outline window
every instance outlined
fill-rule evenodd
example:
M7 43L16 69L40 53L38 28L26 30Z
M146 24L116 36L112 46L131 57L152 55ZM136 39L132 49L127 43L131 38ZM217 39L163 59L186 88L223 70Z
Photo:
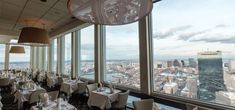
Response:
M43 63L44 67L43 67L46 72L48 69L48 47L43 47L43 48L44 62Z
M106 29L106 71L104 76L104 80L111 83L124 86L131 88L138 89L140 88L140 77L139 56L139 46L138 27L138 23L136 22L131 24L120 26L107 26Z
M72 56L71 51L72 49L71 44L72 46L71 39L71 33L67 34L65 36L65 54L64 58L65 56L64 60L65 68L65 72L66 74L70 74L71 72L71 54Z
M24 70L28 68L30 68L30 47L28 46L24 46L25 52L26 53L18 54L10 53L9 56L9 69Z
M201 0L197 1L187 0L174 1L170 0L165 0L155 4L152 12L153 32L154 67L153 79L154 87L154 91L157 92L197 99L224 104L227 105L235 106L234 100L235 94L235 85L231 82L235 81L235 42L234 34L235 25L234 20L235 14L231 14L235 8L233 5L235 2L231 0Z
M52 40L53 44L52 43L53 47L52 45L53 48L52 51L53 49L52 54L53 57L52 62L52 72L57 72L57 39Z
M3 70L4 69L5 55L5 44L0 44L0 70Z
M83 78L94 80L94 25L87 27L83 29L81 29L81 61L80 66L81 64L80 73L81 73L80 77Z

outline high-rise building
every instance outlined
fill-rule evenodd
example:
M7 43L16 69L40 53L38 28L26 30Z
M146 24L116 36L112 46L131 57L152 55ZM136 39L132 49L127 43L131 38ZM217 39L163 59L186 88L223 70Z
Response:
M164 66L161 64L157 64L157 68L162 68Z
M172 67L173 65L173 61L167 61L167 67Z
M234 81L235 81L235 74L233 73L227 72L229 71L224 71L224 82L226 86L226 89L229 91L235 92L235 83L230 83Z
M199 86L198 97L199 99L210 100L214 100L215 98L215 92L226 89L224 82L223 73L223 67L222 56L222 52L220 51L213 52L211 51L206 51L208 52L204 52L198 53L198 60L199 78L200 85Z
M187 87L189 90L191 97L196 98L197 96L197 78L192 76L188 77L187 76L186 84L187 82Z
M183 88L181 92L181 96L184 96L192 98L197 98L197 78L194 76L188 76L186 80L186 84L184 88Z
M176 67L181 67L181 64L180 63L176 58L173 62L173 66Z
M235 93L233 92L222 91L218 91L217 93L216 91L216 101L222 103L222 104L226 104L230 105L235 106Z
M185 64L184 60L181 60L182 67L186 66L185 65Z
M189 67L196 68L197 64L195 60L193 59L195 58L190 58L188 59L189 63Z
M229 72L231 73L235 73L235 60L230 60L229 63L228 68L229 66Z
M164 92L164 93L171 94L175 94L177 92L178 88L178 87L177 83L173 82L169 82L165 84L163 88Z

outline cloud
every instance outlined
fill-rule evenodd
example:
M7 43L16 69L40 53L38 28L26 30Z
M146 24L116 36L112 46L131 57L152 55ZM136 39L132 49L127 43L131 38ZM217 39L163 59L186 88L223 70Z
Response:
M195 32L184 33L179 35L178 36L178 40L181 40L193 42L200 42L200 41L212 43L216 42L225 43L235 43L235 31L226 30L210 29L211 30L206 30Z
M217 25L212 28L201 30L199 31L185 32L178 33L178 35L176 35L178 40L188 41L193 42L201 42L199 41L212 43L216 42L223 43L235 43L235 29L228 26L224 24L220 24L218 25Z
M228 26L224 24L220 24L215 26L217 28L223 28L228 27Z
M215 39L209 38L204 38L189 40L192 42L194 42L201 41L214 43L213 42L227 43L235 43L235 35L233 36L228 37L230 38L213 38Z
M197 36L204 34L208 31L206 30L202 31L194 32L192 32L180 34L178 37L178 40L182 40L187 41L191 38Z
M186 25L184 26L183 26L172 28L168 30L159 32L154 35L153 38L162 39L173 36L175 33L186 30L192 27L191 25Z

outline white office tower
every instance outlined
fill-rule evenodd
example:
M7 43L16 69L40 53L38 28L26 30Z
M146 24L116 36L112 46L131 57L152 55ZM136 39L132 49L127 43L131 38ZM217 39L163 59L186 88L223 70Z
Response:
M163 88L164 92L164 93L171 94L175 94L177 92L178 88L178 87L177 83L173 82L169 82L165 84Z
M229 72L231 73L235 73L235 60L230 60L229 63Z
M182 90L180 94L182 96L186 97L190 97L190 92L188 88L187 87L187 83L186 85Z
M186 81L187 85L186 85L189 90L191 96L189 97L196 98L197 96L197 89L198 91L197 86L197 78L192 76L191 76L189 77L188 77Z
M182 96L193 98L197 98L197 81L196 77L190 76L191 77L187 77L186 84L185 88L183 90L182 88L181 95Z
M224 71L224 82L228 91L235 92L235 83L231 83L235 81L235 74L231 74L230 72L226 71Z
M216 92L216 101L224 104L228 104L234 106L235 106L235 93L231 92L223 91L220 91Z

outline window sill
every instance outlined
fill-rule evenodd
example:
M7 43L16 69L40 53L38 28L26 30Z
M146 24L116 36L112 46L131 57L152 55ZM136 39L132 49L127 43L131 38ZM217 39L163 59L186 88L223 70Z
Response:
M160 99L166 100L166 99L170 101L178 103L185 104L185 105L188 104L194 105L207 108L219 110L231 110L235 109L235 107L225 105L217 103L208 102L201 100L197 99L193 99L180 96L176 96L162 93L156 93L156 92L152 94L152 96Z

